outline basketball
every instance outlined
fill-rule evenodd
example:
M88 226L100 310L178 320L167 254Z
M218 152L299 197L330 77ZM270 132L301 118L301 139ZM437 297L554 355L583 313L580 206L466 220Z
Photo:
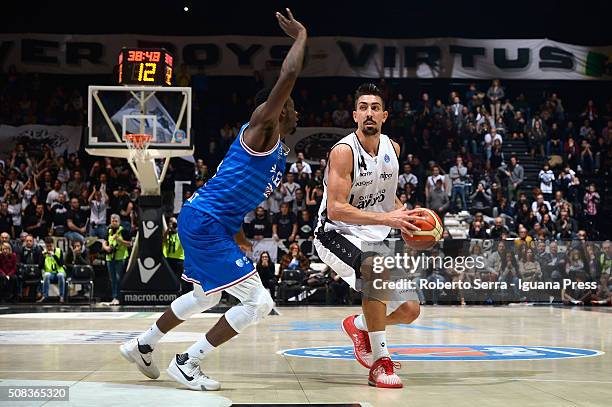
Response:
M420 208L420 211L414 215L426 218L426 219L413 222L413 224L420 228L420 231L413 231L413 236L411 237L404 233L402 233L402 237L408 246L413 249L420 250L425 250L429 249L435 245L435 243L441 239L443 231L443 225L441 219L433 210L425 208Z

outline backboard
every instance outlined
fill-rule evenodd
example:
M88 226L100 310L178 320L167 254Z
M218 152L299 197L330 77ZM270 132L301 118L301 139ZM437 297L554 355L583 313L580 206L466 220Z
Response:
M126 158L130 166L139 180L143 195L159 195L161 183L165 176L171 157L191 156L193 152L193 141L191 135L191 88L187 87L121 86L88 86L88 128L85 149L89 154L98 156ZM151 135L151 140L146 149L141 149L140 154L136 154L134 149L128 147L128 141L135 138L126 135ZM155 159L163 159L160 171Z
M191 137L191 88L185 87L110 86L88 86L88 129L85 146L86 151L93 155L128 158L130 157L126 142L126 134L150 134L153 138L147 152L147 158L168 158L193 154L193 141Z

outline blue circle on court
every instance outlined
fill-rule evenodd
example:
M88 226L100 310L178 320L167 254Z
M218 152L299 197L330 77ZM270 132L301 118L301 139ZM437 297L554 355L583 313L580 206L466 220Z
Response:
M482 361L505 360L529 360L574 358L598 356L605 353L601 351L579 348L540 346L489 345L461 345L402 344L392 346L388 349L394 361ZM290 349L279 352L283 355L298 357L329 359L341 359L354 360L353 346L326 346L321 347Z

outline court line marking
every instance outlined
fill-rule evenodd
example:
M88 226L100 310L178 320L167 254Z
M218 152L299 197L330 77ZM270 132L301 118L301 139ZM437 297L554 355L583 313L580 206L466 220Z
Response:
M612 384L612 381L581 380L559 379L542 379L520 378L511 378L513 377L507 378L502 377L496 378L481 378L467 377L463 380L478 380L501 381L507 380L514 381L523 381L546 382L559 382L582 383L589 383L608 384Z
M460 360L452 359L452 360L441 358L437 359L417 360L408 360L411 362L428 362L432 361L439 362L500 362L523 361L543 361L550 360L571 359L566 357L526 358L517 358L513 357L510 359L472 359ZM331 348L349 348L351 345L339 345L335 346L331 345L330 346L306 348L296 348L280 350L274 353L281 356L286 357L285 356L312 359L318 359L341 360L354 361L354 359L348 358L329 358L317 356L312 356L293 354L285 355L285 352L308 349ZM486 345L489 347L501 346L502 347L519 347L529 349L537 349L548 350L546 346L516 345ZM605 351L585 348L576 348L595 352L594 354L588 355L572 356L572 359L579 358L594 357L604 355ZM437 346L441 347L446 346L462 346L466 347L473 346L482 346L484 345L472 344L448 344L444 345L438 344L427 345L433 347ZM550 350L553 353L567 353L573 355L573 353ZM426 344L417 344L421 346Z

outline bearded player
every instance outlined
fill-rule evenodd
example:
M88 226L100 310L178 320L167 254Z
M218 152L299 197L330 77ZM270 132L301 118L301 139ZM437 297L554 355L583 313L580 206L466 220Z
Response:
M252 263L240 249L250 246L240 229L244 216L272 193L280 183L285 167L287 150L282 141L283 136L295 132L297 117L290 94L302 67L307 36L306 30L287 9L288 17L276 12L279 25L294 41L283 63L278 81L270 91L259 92L256 98L257 106L248 123L243 126L214 176L191 197L181 210L178 225L179 236L185 252L185 271L182 278L194 284L194 290L176 299L168 310L144 333L120 347L121 354L149 378L156 379L160 373L152 358L153 349L165 334L194 314L203 312L218 303L223 290L240 300L240 304L229 309L203 337L182 353L176 354L166 371L171 378L193 390L218 390L220 383L201 372L202 362L210 352L269 314L274 304L267 289L263 285Z
M374 84L368 83L360 86L356 91L353 118L358 126L357 130L342 139L331 148L325 179L325 192L319 214L319 220L314 245L321 259L339 275L353 288L359 290L372 280L372 257L380 253L373 253L387 237L392 228L397 228L409 235L414 230L420 229L411 223L422 218L415 216L418 212L407 210L396 196L399 168L398 159L400 146L380 131L388 116L380 90ZM348 316L342 323L342 328L353 341L355 357L359 363L370 370L368 383L373 386L387 388L402 388L402 381L394 371L401 366L390 359L385 333L386 325L411 323L419 316L420 308L415 292L408 292L378 295L372 290L363 290L362 301L363 314Z

